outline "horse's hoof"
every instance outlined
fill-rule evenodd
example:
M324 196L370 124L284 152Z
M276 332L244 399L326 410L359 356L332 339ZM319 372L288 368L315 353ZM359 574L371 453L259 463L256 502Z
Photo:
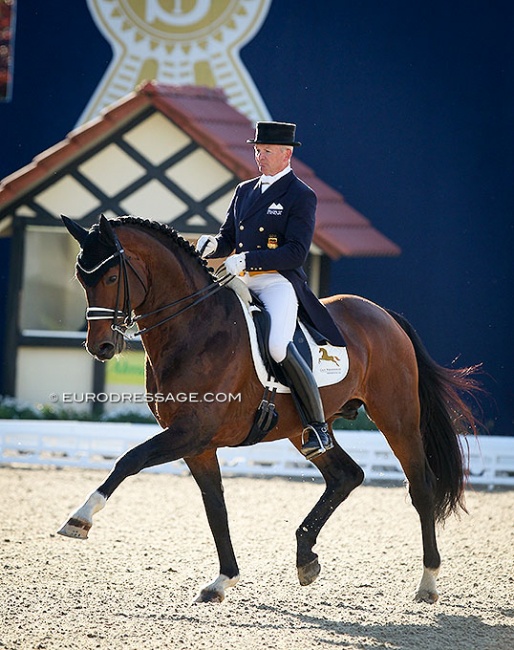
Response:
M76 539L87 539L89 530L93 524L74 518L70 518L57 532L59 534L68 537Z
M433 568L424 567L422 578L419 584L414 598L416 602L425 602L431 604L435 603L438 600L439 596L437 589L437 584L436 580L439 572L439 567Z
M200 603L220 603L224 600L226 589L235 586L239 580L239 574L233 577L229 577L221 573L214 582L203 587L199 594L193 602L193 604Z
M206 588L201 590L199 594L193 602L194 604L205 603L220 603L224 600L225 596L224 591L219 591L211 590Z
M432 591L424 589L420 589L415 595L414 601L419 602L423 602L433 604L439 599L439 595L437 591Z
M303 566L297 568L300 585L305 586L309 585L316 580L321 570L321 566L316 558L309 563Z

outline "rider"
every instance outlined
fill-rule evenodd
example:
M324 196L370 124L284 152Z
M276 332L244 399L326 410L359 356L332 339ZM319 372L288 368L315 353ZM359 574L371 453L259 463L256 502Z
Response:
M197 248L206 258L218 258L230 255L225 262L226 272L235 275L240 275L249 288L260 298L270 315L269 351L273 359L280 364L299 403L307 425L303 431L302 452L309 460L331 448L333 444L329 435L318 387L311 371L292 342L299 308L307 321L320 333L320 343L330 342L335 345L345 345L342 336L327 310L308 287L306 275L302 267L308 256L314 230L317 198L313 190L296 176L290 166L293 149L302 144L295 141L296 124L281 122L257 122L255 138L246 142L254 145L255 160L261 176L239 184L235 190L225 220L217 236L203 235L198 239Z

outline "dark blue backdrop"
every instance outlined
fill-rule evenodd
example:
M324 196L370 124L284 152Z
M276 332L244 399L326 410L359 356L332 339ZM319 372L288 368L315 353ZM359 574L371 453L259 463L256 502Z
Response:
M514 5L508 1L434 0L429 3L330 0L320 3L295 0L275 0L260 32L241 54L273 117L298 122L298 137L305 143L298 155L404 250L400 259L346 259L333 265L332 291L358 293L405 314L418 330L435 360L448 365L458 356L457 364L484 363L486 385L492 396L483 403L493 434L514 435L514 392L511 324L513 283L512 256L514 237L514 141L512 124L514 112ZM29 162L33 156L62 139L76 122L111 58L110 48L94 26L84 0L73 2L50 0L37 7L18 2L13 102L0 105L0 178Z

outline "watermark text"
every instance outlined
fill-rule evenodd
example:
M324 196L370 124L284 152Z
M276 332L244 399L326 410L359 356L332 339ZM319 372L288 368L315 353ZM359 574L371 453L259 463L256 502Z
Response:
M52 393L48 396L52 403L75 404L92 404L96 403L107 404L137 404L160 403L216 403L241 402L241 393L209 392L204 393L194 392L159 393L102 392L97 393L93 392L64 392L60 394Z

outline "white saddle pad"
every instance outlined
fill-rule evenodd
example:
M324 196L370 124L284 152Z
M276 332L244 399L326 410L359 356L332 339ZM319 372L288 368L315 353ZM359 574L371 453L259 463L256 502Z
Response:
M349 362L346 347L337 347L329 344L321 346L316 343L304 325L300 323L301 328L309 346L313 362L313 371L314 377L319 387L332 385L341 381L348 374ZM259 350L256 330L251 311L258 309L244 301L236 291L237 296L241 304L248 331L254 366L258 377L263 387L276 388L278 393L289 393L290 389L281 383L274 380L269 380L267 371Z

